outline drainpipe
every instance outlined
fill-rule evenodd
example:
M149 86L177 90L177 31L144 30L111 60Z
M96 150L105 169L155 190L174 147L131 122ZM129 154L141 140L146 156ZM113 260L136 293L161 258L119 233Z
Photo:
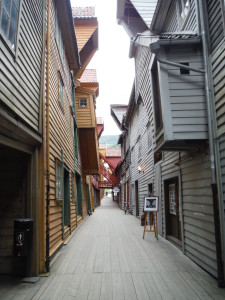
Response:
M71 77L72 93L72 97L73 115L73 120L74 128L73 126L74 133L74 137L73 141L74 145L74 177L75 183L74 181L75 192L77 196L77 186L75 186L76 182L76 149L75 142L76 144L75 137L76 139L75 126L75 118L76 118L75 114L76 110L75 97L75 92L74 75L72 71L71 73ZM77 197L75 197L76 201L76 229L78 224L77 215L78 208L77 201Z
M222 254L221 239L220 226L219 211L218 206L217 191L217 187L215 167L215 161L213 131L213 114L211 110L211 106L212 100L210 96L210 92L212 85L212 83L209 78L209 74L208 57L209 57L208 50L205 26L205 15L204 11L203 0L199 0L199 8L200 16L201 32L203 53L204 67L205 71L206 71L204 75L205 79L205 87L207 107L208 126L209 142L210 161L211 171L211 183L213 198L214 221L215 233L216 248L217 266L217 273L218 287L225 287L224 282L223 265Z
M47 170L46 174L47 180L47 189L46 210L46 272L50 273L50 266L49 245L49 215L50 193L50 123L49 125L50 117L49 118L50 111L49 113L50 107L50 10L51 0L48 0L48 12L47 23L48 21L47 30L47 60L46 81L46 156Z

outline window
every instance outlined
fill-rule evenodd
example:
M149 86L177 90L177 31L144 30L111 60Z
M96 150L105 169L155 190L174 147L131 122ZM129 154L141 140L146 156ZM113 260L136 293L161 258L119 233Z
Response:
M147 132L148 136L148 149L151 149L152 148L153 140L153 128L151 125L148 129L148 134Z
M56 40L58 48L61 58L62 62L64 59L64 45L61 31L60 26L58 15L56 13Z
M178 0L178 22L180 27L182 27L187 16L190 10L190 0Z
M80 107L87 107L87 99L85 98L81 98L80 101Z
M160 151L156 152L154 154L154 164L156 164L160 161L162 160L162 152Z
M190 75L190 70L186 69L180 68L180 74L183 75ZM179 63L185 65L183 66L188 66L189 68L189 63L183 62Z
M60 74L59 77L59 102L61 106L62 109L63 107L63 84Z
M155 126L156 132L160 130L163 124L162 120L161 103L160 89L159 80L158 67L156 59L154 62L151 70L152 80L153 96L154 108Z
M138 159L141 159L142 155L142 142L140 138L138 146Z
M1 31L10 44L12 49L15 50L16 46L17 33L18 29L18 20L19 10L20 0L2 0L4 1L0 1L0 27Z
M56 199L58 200L62 200L62 167L61 163L57 160L56 161Z

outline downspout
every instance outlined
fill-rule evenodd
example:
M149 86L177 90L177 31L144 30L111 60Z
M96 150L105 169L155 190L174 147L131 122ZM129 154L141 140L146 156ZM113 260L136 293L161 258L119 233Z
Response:
M72 93L72 97L73 115L73 123L74 137L73 141L74 145L74 182L75 180L74 184L76 196L75 198L76 200L76 229L78 224L77 215L78 210L77 199L77 186L75 186L76 182L76 149L75 142L76 144L75 137L76 139L75 126L75 115L76 111L75 96L75 87L73 74L74 75L72 71L71 73L71 77Z
M46 154L46 144L45 111L45 61L46 57L45 53L46 37L46 17L47 1L44 1L43 10L43 22L44 26L43 31L43 44L42 67L42 105L40 114L42 119L42 123L39 130L42 134L43 138L43 142L40 153L41 157L40 178L40 184L41 186L40 191L39 212L40 227L39 229L40 234L39 238L40 260L40 272L44 274L45 266L45 253L46 251L44 242L45 238L45 221L44 217L45 207L45 195L46 197L45 188L45 182Z
M206 34L205 23L205 17L203 4L203 0L199 0L200 23L201 27L201 31L203 54L204 66L205 72L204 76L205 80L205 87L207 107L208 126L209 142L210 161L211 173L211 183L213 198L214 221L215 233L216 248L217 266L217 273L218 287L224 287L223 261L222 258L221 235L220 230L220 223L218 206L217 191L217 187L215 167L215 161L213 131L213 115L211 109L211 102L212 100L210 96L210 91L212 86L212 82L210 82L209 75L209 67L207 62L209 57L208 50Z
M50 10L51 0L48 0L48 16L47 23L48 21L47 30L47 60L46 81L46 158L47 170L46 174L47 180L47 190L46 209L46 272L50 273L50 266L49 245L49 215L50 193L50 123L49 125L50 117L50 65Z

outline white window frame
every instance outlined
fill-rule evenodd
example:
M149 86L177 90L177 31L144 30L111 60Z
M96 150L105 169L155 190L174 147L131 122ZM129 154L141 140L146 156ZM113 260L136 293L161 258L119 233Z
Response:
M62 62L64 61L64 44L61 31L59 20L57 12L56 13L56 41Z
M85 108L87 107L87 98L80 98L79 101L79 106ZM83 104L81 103L85 103ZM86 106L85 104L86 103Z
M11 50L15 53L17 48L18 38L19 23L20 13L21 0L7 0L7 2L9 5L9 11L7 11L7 10L3 3L5 2L2 0L0 3L0 35L3 37L10 49ZM4 32L2 28L2 27L3 11L5 15L8 18L7 33ZM9 40L10 31L13 26L14 26L14 44ZM16 11L17 17L16 22L12 22L12 18L13 8L17 10Z

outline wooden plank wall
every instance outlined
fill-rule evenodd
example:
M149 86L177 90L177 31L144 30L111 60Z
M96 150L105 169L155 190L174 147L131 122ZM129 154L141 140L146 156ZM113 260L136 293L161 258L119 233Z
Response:
M219 156L218 160L219 164L218 171L218 177L220 181L218 183L219 188L222 190L222 198L221 200L222 204L220 218L221 216L221 224L223 239L222 237L223 245L223 253L225 253L225 186L225 121L225 50L225 22L222 13L221 7L221 3L218 1L212 0L214 1L207 1L208 15L208 22L209 32L211 47L210 59L212 63L212 76L214 88L214 103L216 116L217 126L217 147Z
M55 188L56 172L55 168L57 159L66 165L70 172L70 182L71 184L71 172L75 173L74 170L74 153L73 134L71 124L71 111L72 101L71 90L72 92L71 83L71 78L70 71L66 57L66 55L63 63L61 59L56 42L55 22L56 10L53 1L51 4L51 32L50 75L50 214L49 218L50 226L50 255L52 255L57 248L62 244L62 205L61 201L56 200L56 192ZM63 107L60 105L58 92L59 88L59 72L62 79L64 87L63 103ZM76 204L71 201L71 217L73 228L76 211ZM69 187L72 188L72 183ZM71 194L72 196L72 189Z
M204 76L205 75L190 71L190 74L186 75L180 75L180 69L175 67L162 65L161 68L165 70L168 75L169 89L169 98L171 111L173 139L177 140L190 139L208 139L207 112L205 99ZM166 59L169 61L173 61L179 63L188 62L190 67L199 69L203 69L203 63L202 52L196 48L186 46L184 47L174 48L170 51L166 51ZM164 113L164 119L169 114ZM162 99L162 101L168 101L168 99ZM167 123L165 119L165 123Z
M196 15L197 9L197 5L196 0L190 0L191 4L191 10L186 19L182 27L179 26L177 18L177 9L176 4L177 6L177 1L172 1L169 11L163 26L162 28L162 32L172 32L182 30L191 30L197 32L198 32L198 21Z
M2 63L1 66L1 81L0 90L1 100L5 105L11 109L28 124L35 130L39 132L40 90L42 65L43 37L43 1L30 0L32 1L22 1L22 5L20 15L20 22L19 26L17 46L15 54L9 50L5 43L0 40L0 54Z
M149 150L148 145L148 131L150 130L150 126L153 126L153 117L152 98L150 76L150 66L151 54L149 50L145 47L138 47L135 59L136 79L136 83L135 98L137 102L138 98L142 100L141 104L137 105L133 114L131 121L131 142L130 142L132 162L131 161L132 175L131 189L132 197L132 203L136 204L135 197L135 193L134 182L138 179L139 189L139 215L141 216L143 209L144 203L144 199L148 194L148 185L154 181L153 154L153 145ZM138 158L139 147L139 143L143 144L141 145L142 151L141 158ZM144 169L144 173L139 173L137 169L139 165ZM134 212L136 211L136 207L134 207Z
M94 100L90 99L92 98L92 96L86 95L82 95L76 92L76 106L77 120L77 124L78 128L89 128L94 127L93 124L92 112L91 111L92 107L90 102ZM79 102L80 102L80 98L87 98L87 107L80 107Z

